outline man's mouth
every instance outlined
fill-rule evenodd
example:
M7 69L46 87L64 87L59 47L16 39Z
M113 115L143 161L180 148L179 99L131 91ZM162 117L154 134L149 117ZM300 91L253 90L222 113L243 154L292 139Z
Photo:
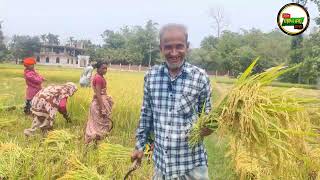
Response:
M179 63L180 61L180 57L170 57L169 59L171 63Z

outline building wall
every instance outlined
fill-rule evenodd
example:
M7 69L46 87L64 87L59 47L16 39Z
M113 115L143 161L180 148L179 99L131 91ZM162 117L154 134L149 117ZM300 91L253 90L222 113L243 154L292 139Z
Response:
M79 62L77 58L72 56L67 55L63 53L58 54L54 53L40 53L37 57L38 64L51 65L58 65L69 66L73 66L77 67ZM48 59L49 61L46 60Z
M74 67L85 67L90 62L89 58L91 57L89 56L80 55L77 57L71 56L65 53L55 53L51 52L49 53L47 52L43 53L43 52L37 55L36 54L37 62L38 64L47 65L58 65Z

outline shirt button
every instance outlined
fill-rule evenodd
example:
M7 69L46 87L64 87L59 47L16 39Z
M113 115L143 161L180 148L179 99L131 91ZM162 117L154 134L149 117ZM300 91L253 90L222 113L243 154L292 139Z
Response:
M169 139L168 135L167 137L166 135L166 139Z

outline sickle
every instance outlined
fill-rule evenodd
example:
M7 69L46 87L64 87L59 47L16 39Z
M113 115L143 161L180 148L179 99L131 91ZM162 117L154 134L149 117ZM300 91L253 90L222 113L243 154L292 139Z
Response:
M124 179L125 180L129 177L130 174L138 168L138 160L136 160L138 159L134 160L133 164L131 166L125 176Z

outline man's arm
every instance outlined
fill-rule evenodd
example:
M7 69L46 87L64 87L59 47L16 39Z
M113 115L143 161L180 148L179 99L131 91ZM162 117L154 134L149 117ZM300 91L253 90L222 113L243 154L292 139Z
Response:
M41 84L43 82L44 78L36 73L34 72L29 72L25 74L25 76L26 80L27 80L33 83L37 84Z
M146 143L147 136L150 131L153 131L153 121L151 105L150 91L148 83L148 73L144 78L144 89L143 102L141 110L140 120L136 132L136 144L135 149L132 154L131 157L132 162L136 160L139 165L141 162L141 160L143 156L143 150Z
M202 112L206 114L209 114L211 110L211 96L212 90L210 80L208 76L209 75L205 75L205 78L204 85L200 93L199 100L198 109L200 114ZM210 129L205 127L201 129L201 135L202 137L207 136L211 134L212 134L213 130Z
M212 92L210 80L208 76L209 75L205 75L205 77L204 84L200 93L199 100L198 109L198 113L201 113L202 111L207 114L211 111L211 94Z
M136 140L137 140L135 149L138 150L143 150L144 146L146 142L147 136L149 133L149 132L153 130L153 119L152 114L151 103L150 92L148 83L147 74L144 79L144 88L143 103L142 105L140 119L137 130L136 131Z

